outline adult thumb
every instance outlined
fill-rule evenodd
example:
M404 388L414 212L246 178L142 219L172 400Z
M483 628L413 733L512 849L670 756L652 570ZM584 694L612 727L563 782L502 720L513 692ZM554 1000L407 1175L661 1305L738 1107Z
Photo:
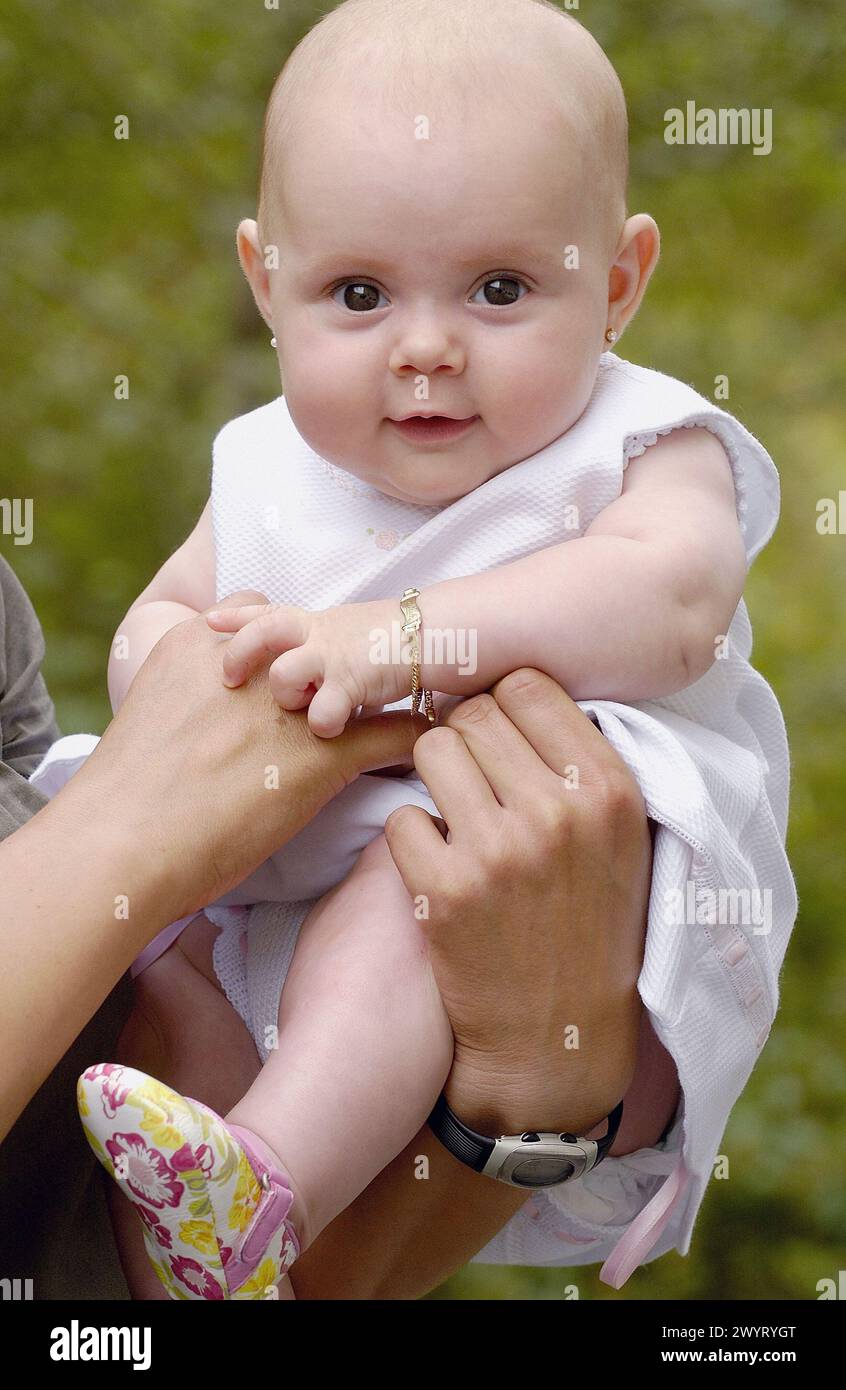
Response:
M412 751L417 738L432 726L423 715L412 716L410 711L399 711L351 721L337 742L343 747L346 772L350 781L361 773L402 764L410 771L413 766Z

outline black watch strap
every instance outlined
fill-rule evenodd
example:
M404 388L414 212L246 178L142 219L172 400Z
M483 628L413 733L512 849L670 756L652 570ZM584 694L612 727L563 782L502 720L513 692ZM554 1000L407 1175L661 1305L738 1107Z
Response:
M442 1092L428 1119L429 1126L433 1133L455 1157L477 1172L482 1172L495 1146L496 1140L479 1134L463 1123L448 1106L445 1097ZM594 1141L597 1147L598 1155L595 1166L605 1157L615 1138L623 1115L624 1102L621 1100L608 1116L608 1129L604 1136ZM577 1143L578 1136L568 1133L566 1137L570 1142Z
M476 1172L481 1172L495 1146L495 1140L478 1134L463 1123L449 1107L442 1092L428 1119L429 1127L442 1144L455 1156Z
M608 1127L606 1135L595 1141L599 1152L597 1162L602 1161L608 1152L618 1132L623 1113L624 1103L622 1099L617 1106L612 1110L607 1118L608 1122Z

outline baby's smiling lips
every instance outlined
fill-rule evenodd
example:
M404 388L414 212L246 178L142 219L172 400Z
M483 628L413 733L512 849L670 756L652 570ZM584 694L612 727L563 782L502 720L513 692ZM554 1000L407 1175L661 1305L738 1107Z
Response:
M467 432L479 417L474 415L466 418L457 418L441 415L411 415L399 420L389 420L405 439L418 443L446 443L457 439Z

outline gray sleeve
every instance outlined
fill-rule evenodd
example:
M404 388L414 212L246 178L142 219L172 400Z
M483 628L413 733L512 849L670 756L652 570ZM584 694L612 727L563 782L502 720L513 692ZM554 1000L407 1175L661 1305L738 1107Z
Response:
M0 840L15 831L45 804L45 797L27 784L27 779L51 744L59 735L54 708L41 673L44 645L41 629L29 599L8 563L0 556Z

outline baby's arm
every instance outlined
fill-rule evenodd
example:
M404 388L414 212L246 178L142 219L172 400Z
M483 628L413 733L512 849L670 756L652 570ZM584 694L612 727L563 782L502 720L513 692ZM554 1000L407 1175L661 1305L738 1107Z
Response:
M714 661L716 639L725 634L741 598L747 559L737 517L731 467L722 446L711 432L699 427L666 435L628 466L621 495L604 509L582 536L484 573L439 583L421 592L419 605L423 621L422 686L448 694L467 696L483 691L509 672L527 666L546 671L576 699L599 698L633 701L671 694L702 677ZM340 733L354 707L391 703L409 694L410 671L404 660L378 655L377 636L399 627L399 597L312 612L290 605L247 606L209 615L210 626L234 635L223 658L226 682L237 686L272 652L281 653L270 667L270 689L287 710L308 706L312 730L329 738Z
M700 679L715 659L715 640L727 630L741 597L747 566L744 546L737 519L731 467L721 444L709 430L681 429L661 438L628 466L621 495L600 513L583 537L545 549L506 566L472 577L442 583L422 592L419 603L426 629L459 626L477 632L478 668L474 676L462 676L455 665L425 665L422 670L422 684L447 693L471 694L522 665L544 670L576 699L599 698L633 701L667 695Z
M165 562L152 580L130 607L113 639L108 668L108 688L113 710L118 710L138 670L161 637L175 625L196 615L215 601L214 551L209 503L207 503L194 529L185 541Z

